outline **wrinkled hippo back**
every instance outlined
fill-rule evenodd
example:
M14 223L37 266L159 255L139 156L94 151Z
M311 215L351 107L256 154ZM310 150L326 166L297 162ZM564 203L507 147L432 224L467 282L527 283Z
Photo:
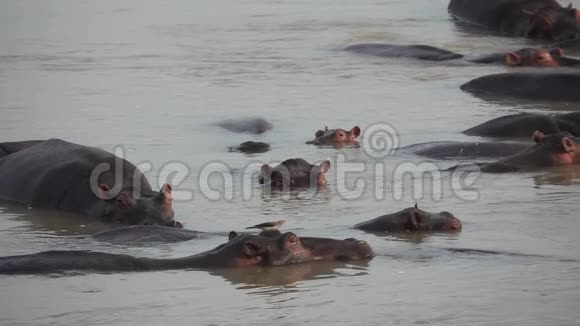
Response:
M453 16L463 21L479 25L495 28L500 27L507 17L526 19L528 18L521 12L521 9L526 9L533 12L541 8L550 7L557 8L561 6L554 0L451 0L448 9Z
M95 167L102 163L110 163L110 170L99 175L97 184L105 184L112 189L115 185L115 171L120 171L118 179L118 189L131 189L140 187L142 194L151 194L151 188L145 177L131 163L103 150L71 143L57 139L51 139L10 154L0 159L0 199L10 200L28 204L37 207L66 210L96 217L102 216L106 207L105 201L99 198L91 188L90 177Z

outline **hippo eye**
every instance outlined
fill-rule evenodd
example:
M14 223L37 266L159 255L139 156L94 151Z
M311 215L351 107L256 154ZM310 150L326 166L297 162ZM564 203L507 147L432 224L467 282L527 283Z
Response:
M293 246L297 245L298 241L297 237L293 236L289 238L288 243L292 246Z

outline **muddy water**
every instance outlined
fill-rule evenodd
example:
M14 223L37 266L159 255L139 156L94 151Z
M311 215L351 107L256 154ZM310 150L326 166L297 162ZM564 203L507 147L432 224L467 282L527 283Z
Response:
M363 57L338 51L344 46L359 42L426 43L465 53L484 53L524 46L527 41L486 35L458 27L448 18L445 1L329 1L204 0L163 2L143 1L20 1L0 3L0 140L5 141L57 137L84 144L122 150L126 158L145 167L152 183L157 187L176 166L187 178L171 177L181 197L175 204L176 213L188 228L209 231L226 231L281 218L289 219L286 229L300 234L365 239L374 247L378 257L363 264L310 264L273 269L105 274L0 277L0 324L9 325L347 325L422 324L449 325L576 325L580 317L580 242L577 238L580 181L578 169L499 176L485 174L463 192L454 188L450 174L422 180L423 190L415 195L412 181L394 173L401 165L420 162L418 157L389 155L373 159L363 148L323 149L305 145L316 130L326 125L349 128L358 123L364 129L385 122L398 132L391 140L401 145L434 140L478 140L458 132L496 116L517 112L542 112L578 109L572 105L520 102L482 101L460 91L457 86L475 77L506 68L451 65ZM146 246L124 246L96 242L86 236L104 227L94 222L80 223L68 216L1 203L0 208L0 256L54 249L87 249L156 257L177 257L208 249L224 241L221 237L178 244ZM364 165L365 171L341 176L332 168L328 187L314 196L303 192L280 197L265 193L254 183L243 185L242 176L256 172L258 164L299 156L311 161L343 159ZM380 237L349 229L352 224L412 205L416 200L426 211L450 210L464 221L464 231L458 235ZM261 115L274 123L274 130L259 136L234 134L210 125L220 119ZM220 187L219 178L210 177L209 187L226 189L227 198L213 200L203 173L211 162L213 171L232 171L234 183ZM272 152L250 156L227 152L226 147L250 140L271 142ZM363 191L355 191L357 179L365 183ZM454 162L432 162L444 168Z

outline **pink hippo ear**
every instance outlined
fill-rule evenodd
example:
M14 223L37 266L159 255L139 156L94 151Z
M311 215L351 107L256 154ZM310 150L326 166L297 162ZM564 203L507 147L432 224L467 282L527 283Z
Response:
M273 170L268 164L263 164L261 168L261 172L262 176L266 178L270 178L271 175Z
M410 216L411 222L415 229L418 230L424 230L426 227L426 223L423 215L421 211L417 208L417 204L415 204L415 207L411 208L410 212Z
M117 201L122 207L129 208L135 205L135 200L131 194L127 192L122 192L116 197Z
M538 130L537 130L533 133L533 137L532 137L535 143L540 143L538 142L542 141L545 136L544 133Z
M111 191L110 187L104 184L99 184L97 189L96 191L97 193L96 194L98 198L106 200L112 199L112 197L110 191Z
M361 132L361 131L360 127L356 126L354 126L351 130L350 132L354 139L355 138L356 138L360 136Z
M329 171L331 164L329 160L326 160L319 165L320 173L325 174Z
M511 52L510 52L505 55L505 63L510 66L517 66L521 64L521 57L515 53Z
M165 199L165 203L171 205L172 201L173 201L172 192L172 186L169 184L165 184L161 187L160 192L164 194Z
M575 145L574 141L567 137L564 137L562 140L562 144L564 151L566 151L568 153L574 152L575 150Z

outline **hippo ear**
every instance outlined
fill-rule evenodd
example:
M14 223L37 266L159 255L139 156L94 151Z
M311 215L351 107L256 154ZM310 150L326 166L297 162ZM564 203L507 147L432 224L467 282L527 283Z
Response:
M163 194L163 203L169 205L171 205L173 200L172 193L172 186L168 184L164 184L161 188L159 192Z
M544 133L538 130L536 130L533 134L533 139L535 143L540 143L538 142L542 141L545 136Z
M510 66L516 66L520 65L522 60L521 58L518 54L511 52L510 52L505 55L505 63Z
M562 140L562 144L564 151L566 151L568 153L574 152L575 150L575 145L574 141L567 137L564 137Z
M135 200L131 194L127 192L121 192L116 198L118 203L123 207L129 208L135 205Z
M96 191L97 193L96 194L98 198L106 200L112 199L111 191L110 187L105 184L99 184L97 189Z
M354 137L355 138L359 137L361 133L361 131L360 127L356 126L354 126L351 130L350 132Z
M556 47L548 50L549 53L554 57L561 57L565 56L564 50L558 47Z
M267 164L263 164L261 168L261 173L263 177L270 178L271 175L273 171L272 167L271 167Z
M315 134L315 138L318 138L324 135L324 131L322 130L318 130Z
M416 230L422 230L425 228L423 215L421 213L417 208L412 208L410 214L411 223L415 229Z
M319 169L320 173L325 174L327 173L330 168L331 164L329 160L326 160L319 165Z
M233 231L231 231L228 236L229 241L230 241L234 239L238 236L237 232Z
M569 9L573 9L573 3L569 3L569 5L565 8Z
M253 257L257 256L261 253L261 249L262 249L260 245L252 241L246 241L243 245L243 250L245 255L249 257Z

